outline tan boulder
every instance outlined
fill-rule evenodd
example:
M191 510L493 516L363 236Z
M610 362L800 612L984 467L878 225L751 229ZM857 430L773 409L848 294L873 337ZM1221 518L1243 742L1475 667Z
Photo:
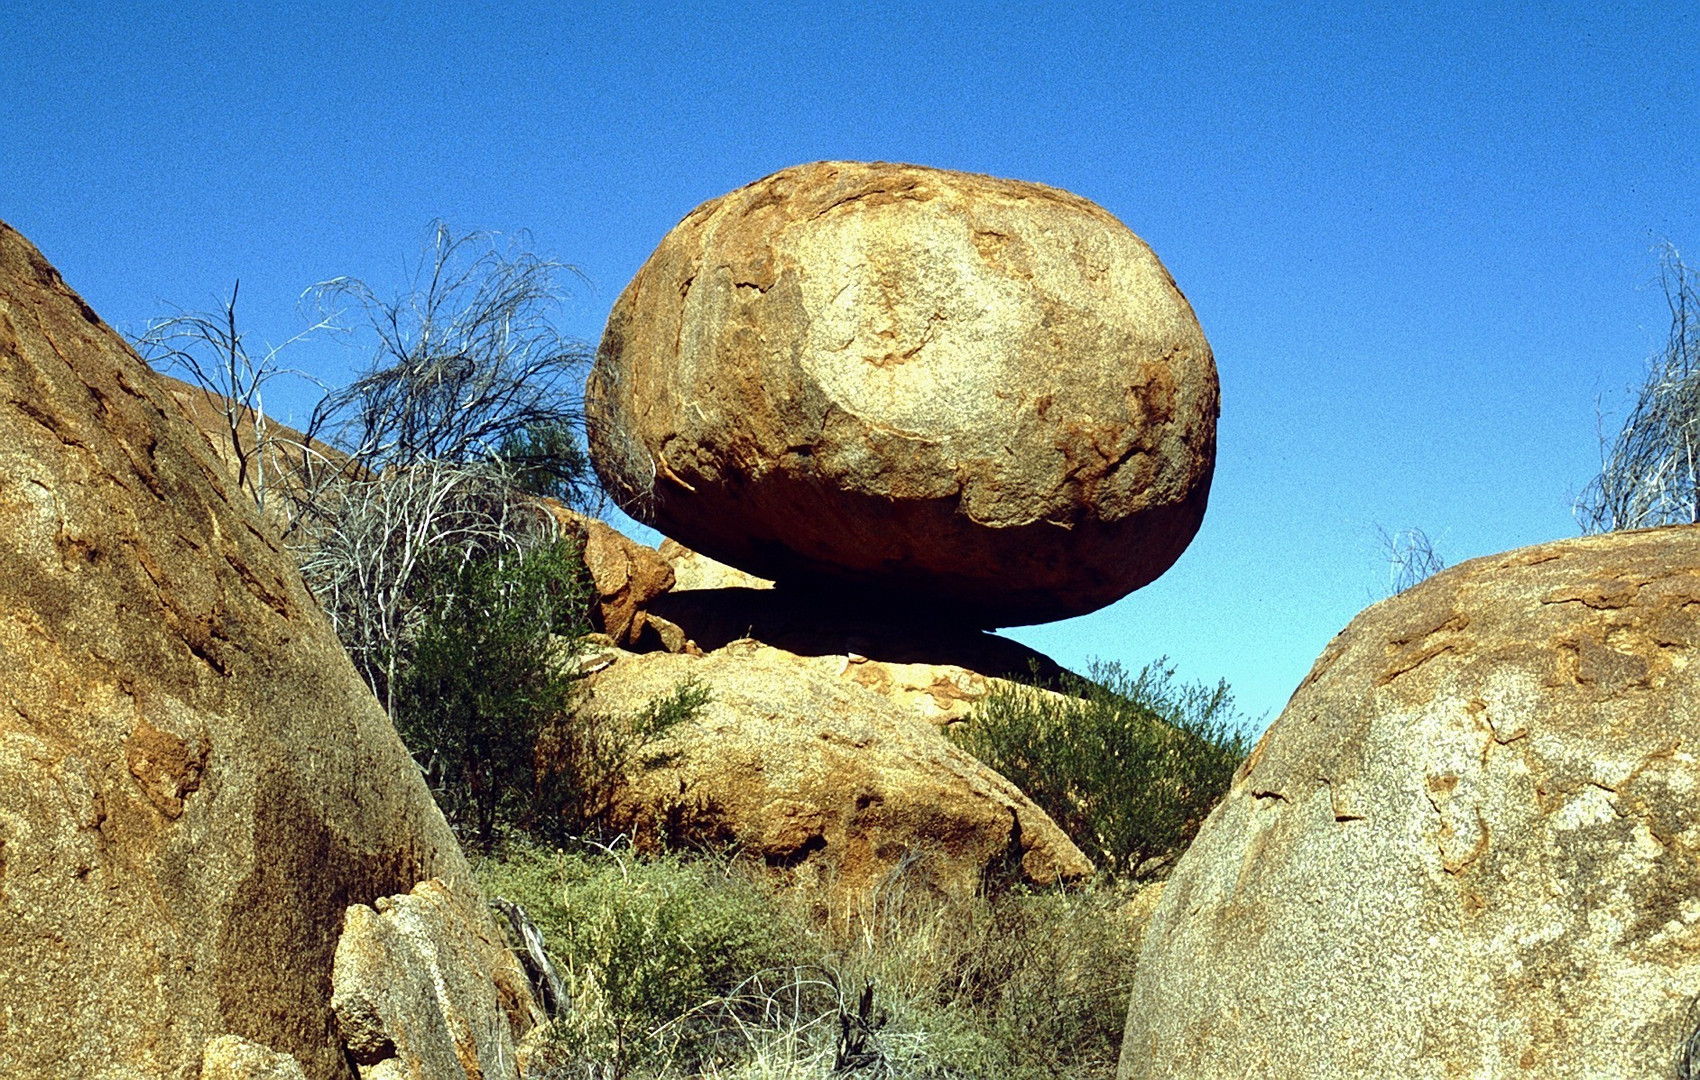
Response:
M1146 934L1134 982L1120 1078L1575 1077L1647 1078L1672 1076L1677 1048L1695 1027L1687 1007L1700 988L1700 527L1683 527L1561 541L1464 563L1362 613L1326 649L1177 866Z
M1091 875L1092 865L1046 815L1013 785L948 741L936 727L846 677L842 657L801 657L747 640L703 656L624 653L590 677L588 707L612 716L629 715L692 679L709 692L708 704L651 750L666 763L634 772L622 801L623 814L640 838L733 843L799 882L852 905L894 868L909 868L912 883L963 896L998 874L1043 884Z
M1094 611L1158 577L1188 545L1204 514L1214 459L1218 388L1211 352L1191 308L1151 249L1100 206L1043 185L903 165L827 162L790 168L698 207L665 237L613 308L586 391L593 462L625 511L715 559L770 580L885 592L887 605L943 610L980 627L1038 622Z
M690 591L731 588L771 589L774 583L709 558L668 537L659 545L658 552L674 570L675 581L672 591Z
M481 960L500 948L482 911L466 908L464 900L438 880L422 882L407 894L381 898L371 907L358 903L348 909L332 972L332 1005L347 1049L358 1065L362 1080L444 1077L489 1080L518 1077L514 1027L532 1027L539 1020L516 966L504 996L490 977L481 977ZM523 1012L523 1023L515 1024L515 1012Z
M330 971L345 909L438 877L474 906L477 893L454 839L386 715L359 678L280 543L160 382L20 234L0 224L0 1076L186 1077L199 1071L209 1044L229 1034L295 1060L313 1080L351 1076L330 1005Z

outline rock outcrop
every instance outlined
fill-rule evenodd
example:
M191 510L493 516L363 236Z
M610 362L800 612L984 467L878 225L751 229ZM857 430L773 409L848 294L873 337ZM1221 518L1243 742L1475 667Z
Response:
M578 540L594 592L591 614L595 628L621 646L642 644L646 631L656 635L666 629L659 619L653 620L646 615L650 602L675 586L674 569L660 553L629 538L603 522L565 507L554 500L544 500L545 509L553 516L562 532Z
M290 1059L315 1080L351 1076L330 1003L332 962L345 910L440 877L476 911L476 894L455 841L383 711L356 674L287 554L165 388L26 240L0 224L0 1075L178 1078L216 1067L231 1075L289 1075Z
M1040 622L1094 611L1158 577L1188 545L1204 514L1214 459L1218 388L1211 352L1190 307L1151 249L1100 206L1052 187L905 165L825 162L785 170L698 207L670 232L614 305L587 389L592 461L626 512L715 559L784 585L883 593L883 604L979 627Z
M421 882L408 894L379 898L372 908L359 903L348 909L332 972L332 1006L349 1053L359 1066L361 1080L403 1080L414 1077L489 1080L518 1077L511 1017L532 1007L523 977L500 987L481 971L483 958L500 948L482 911L467 910L463 899L438 880ZM543 1017L527 1016L533 1025Z
M1471 561L1367 610L1328 646L1177 866L1143 942L1119 1073L1123 1080L1267 1077L1666 1077L1695 1021L1687 1009L1700 988L1700 527L1683 527L1567 540Z
M853 906L894 869L905 868L908 885L964 896L995 875L1041 883L1090 876L1091 864L1045 814L1016 788L946 739L937 726L855 681L847 657L801 657L751 641L740 641L703 656L661 653L621 654L591 677L587 708L612 716L630 715L690 680L709 692L709 703L650 750L664 764L633 773L620 812L641 839L733 843L842 905Z

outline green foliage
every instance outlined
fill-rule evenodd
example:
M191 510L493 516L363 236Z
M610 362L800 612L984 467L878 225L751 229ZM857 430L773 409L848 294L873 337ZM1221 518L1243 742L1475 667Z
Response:
M1087 888L1032 891L1022 888L939 904L921 898L884 906L845 953L843 962L858 980L871 979L889 1019L881 1039L887 1060L897 1075L973 1078L991 1076L1012 1078L1111 1077L1114 1073L1143 923L1133 915L1137 890L1131 885L1102 882Z
M827 1080L853 1062L855 1075L973 1080L992 1076L1022 1080L1108 1080L1115 1072L1129 987L1151 894L1118 884L941 900L935 892L904 889L904 869L895 870L867 910L851 920L820 924L807 917L808 897L782 891L721 858L637 855L627 852L563 853L518 846L478 866L485 892L519 902L535 920L569 989L570 1007L552 1024L527 1077L784 1078ZM858 1007L871 984L871 1009Z
M579 854L518 847L502 861L486 861L479 869L485 890L523 905L543 934L552 959L566 983L571 1006L553 1026L544 1053L548 1076L623 1076L639 1064L655 1068L666 1062L698 1062L712 1055L717 1027L697 1017L706 1003L727 998L758 973L802 962L808 943L801 924L785 915L760 885L724 861L666 856L647 858L605 849L599 854Z
M550 771L537 768L538 737L566 721L573 696L572 678L560 667L560 635L572 638L588 630L585 577L578 552L567 541L555 541L519 555L494 555L434 568L432 612L419 633L410 661L400 672L396 711L397 729L422 765L446 815L488 851L500 823L510 822L527 831L546 830L563 796Z
M536 421L504 436L495 454L509 466L516 487L531 494L552 497L569 506L584 506L595 486L589 458L579 437L577 424L564 419Z
M1090 679L1066 673L1050 695L1032 687L999 687L952 733L960 744L1025 791L1101 868L1117 876L1133 876L1147 860L1176 855L1189 844L1206 815L1224 793L1250 746L1227 686L1176 685L1172 669L1160 660L1133 677L1116 664L1093 664Z

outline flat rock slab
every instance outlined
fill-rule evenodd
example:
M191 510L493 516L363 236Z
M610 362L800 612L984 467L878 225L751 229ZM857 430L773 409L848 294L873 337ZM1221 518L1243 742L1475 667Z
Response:
M1141 947L1119 1077L1133 1078L1604 1077L1673 1077L1676 1050L1694 1028L1688 1005L1700 989L1700 527L1678 527L1556 542L1462 564L1367 610L1328 646L1177 866Z
M1150 248L1105 210L1076 195L1041 185L904 165L827 162L788 169L701 206L669 233L614 305L587 390L593 462L625 511L712 558L781 584L811 581L885 593L893 604L982 627L1040 622L1094 611L1154 579L1174 562L1200 526L1213 470L1219 393L1211 351L1188 303Z

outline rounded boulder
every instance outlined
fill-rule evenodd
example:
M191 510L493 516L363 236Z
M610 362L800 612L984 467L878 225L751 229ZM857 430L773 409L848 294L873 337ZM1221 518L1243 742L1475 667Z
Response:
M1142 941L1118 1075L1123 1080L1406 1077L1655 1078L1678 1076L1677 1054L1695 1043L1700 966L1700 526L1684 526L1565 540L1466 562L1366 610L1326 647L1176 867Z
M1176 560L1201 525L1213 468L1219 392L1212 354L1190 305L1151 249L1107 211L1083 198L1043 185L899 164L827 162L787 169L698 207L666 236L614 305L586 392L593 462L624 510L697 551L780 584L834 587L889 598L929 615L989 626L1041 622L1091 612L1154 580Z

